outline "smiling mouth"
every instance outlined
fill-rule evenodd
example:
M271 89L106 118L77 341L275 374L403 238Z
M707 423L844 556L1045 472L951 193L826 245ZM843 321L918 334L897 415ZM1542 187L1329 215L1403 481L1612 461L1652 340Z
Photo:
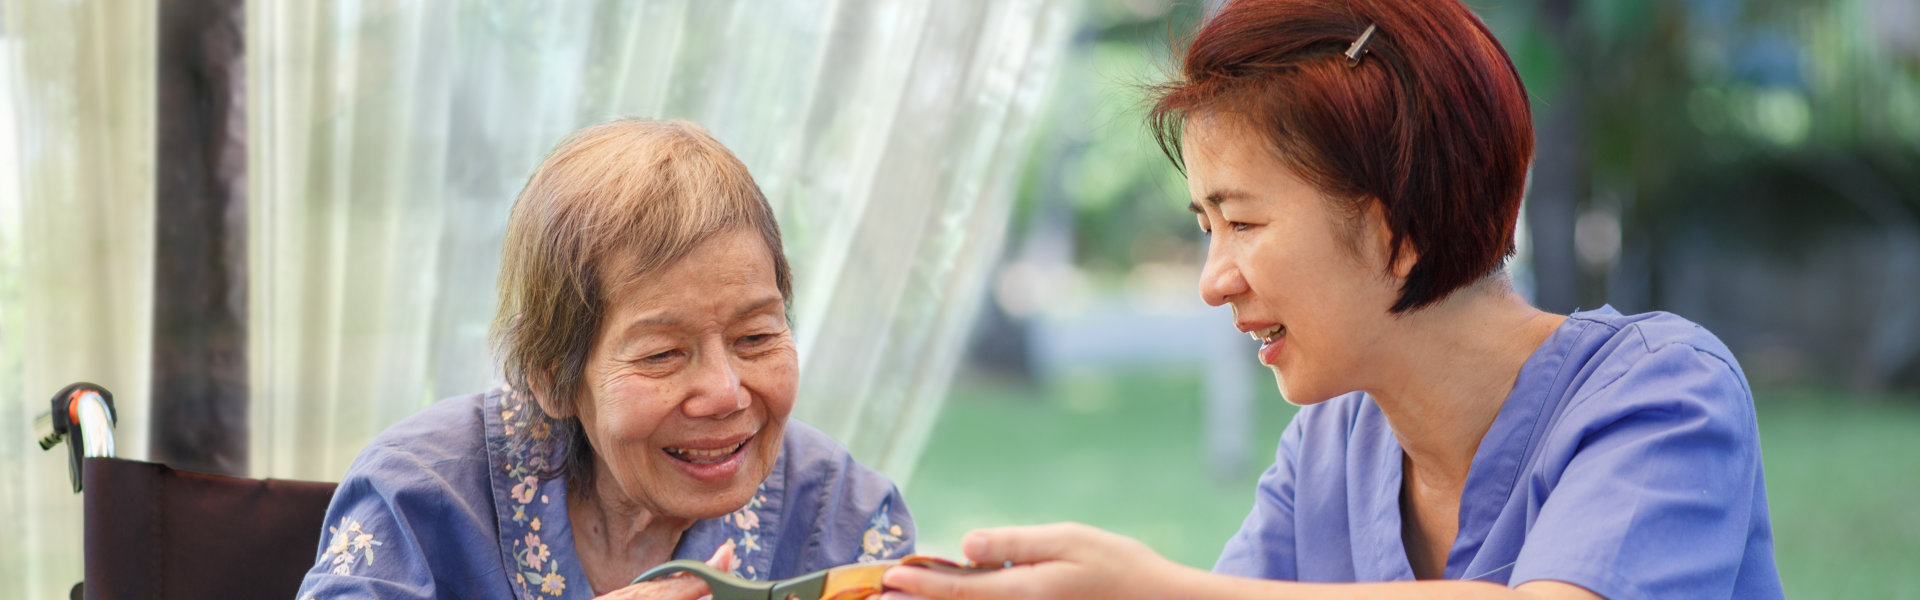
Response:
M716 464L724 462L742 450L752 438L748 438L730 446L714 449L696 449L669 447L663 449L667 454L680 461L698 465Z
M1276 325L1265 329L1247 332L1253 339L1264 343L1271 343L1285 335L1286 329L1284 326Z

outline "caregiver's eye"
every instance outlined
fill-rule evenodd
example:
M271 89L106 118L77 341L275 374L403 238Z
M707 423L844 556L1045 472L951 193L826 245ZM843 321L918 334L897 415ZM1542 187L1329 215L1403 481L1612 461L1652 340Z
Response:
M1245 231L1253 226L1252 224L1243 222L1232 221L1227 224L1235 231Z

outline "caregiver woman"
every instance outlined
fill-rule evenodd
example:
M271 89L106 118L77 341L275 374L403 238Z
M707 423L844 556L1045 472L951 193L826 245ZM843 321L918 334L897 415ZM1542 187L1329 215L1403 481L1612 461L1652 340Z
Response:
M1187 174L1192 210L1210 238L1199 291L1208 304L1232 306L1236 327L1263 342L1256 358L1273 369L1284 398L1303 407L1282 434L1274 465L1261 477L1251 512L1210 573L1176 565L1128 538L1073 524L979 530L962 541L968 559L1019 567L972 576L893 568L884 582L904 592L935 598L1780 598L1753 407L1745 377L1726 347L1703 328L1670 313L1623 315L1609 308L1558 316L1536 309L1514 291L1505 275L1533 143L1527 95L1506 54L1480 21L1454 0L1237 0L1202 25L1184 58L1181 78L1159 89L1152 115L1157 134Z
M912 550L913 523L892 482L852 460L846 450L816 430L789 419L799 379L796 352L786 315L791 279L772 210L743 164L699 126L684 122L621 120L585 128L564 140L533 173L507 219L494 338L507 386L439 402L377 436L352 464L330 505L316 559L298 598L585 598L599 596L693 600L708 590L691 576L627 585L636 575L671 558L699 558L752 579L786 578L845 563L896 557Z

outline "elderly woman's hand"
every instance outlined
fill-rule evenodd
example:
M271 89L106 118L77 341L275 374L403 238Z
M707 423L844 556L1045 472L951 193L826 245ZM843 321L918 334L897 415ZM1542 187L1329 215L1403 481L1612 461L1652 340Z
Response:
M963 543L963 553L975 563L992 564L1011 562L1016 566L989 572L954 575L916 567L898 567L888 570L882 581L891 590L884 598L923 598L962 600L1046 598L1051 599L1099 598L1106 599L1181 597L1179 582L1190 569L1161 557L1137 540L1077 523L1062 523L1050 525L988 529L969 533Z
M710 589L704 580L684 572L670 576L630 585L600 597L619 600L696 600L710 595ZM722 571L731 572L736 565L735 544L728 539L706 563Z

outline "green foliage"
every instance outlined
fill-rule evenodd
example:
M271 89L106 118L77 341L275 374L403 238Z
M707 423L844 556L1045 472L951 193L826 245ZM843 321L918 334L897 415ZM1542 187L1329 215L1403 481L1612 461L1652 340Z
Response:
M1913 172L1920 164L1920 53L1896 48L1890 39L1873 34L1874 6L1862 0L1691 0L1675 2L1648 0L1573 0L1572 18L1564 24L1551 23L1542 1L1483 8L1482 13L1503 39L1536 98L1536 120L1544 107L1577 93L1587 108L1584 127L1594 188L1628 194L1636 200L1627 218L1638 225L1657 220L1721 184L1702 185L1699 174L1706 171L1726 180L1763 179L1783 162L1816 164L1865 156L1893 164L1879 171ZM1759 189L1745 200L1754 203L1848 203L1846 188L1823 185L1799 188L1792 194ZM1898 187L1910 204L1920 201L1920 188Z
M1150 3L1094 2L1087 11L1088 19L1066 56L1050 104L1038 126L1036 145L1018 198L1014 232L1036 222L1035 208L1049 202L1069 205L1074 223L1074 253L1081 263L1106 276L1140 262L1156 260L1188 260L1197 255L1198 232L1182 209L1186 196L1184 179L1165 157L1145 125L1147 87L1164 82L1170 76L1175 40L1190 31L1199 14L1198 4L1174 3L1160 11ZM1130 5L1144 5L1153 10L1136 10Z
M1591 189L1621 205L1627 231L1644 231L1680 214L1696 211L1706 195L1735 193L1749 205L1768 205L1763 214L1813 213L1829 225L1845 225L1847 210L1821 212L1814 207L1858 204L1857 190L1831 184L1831 177L1799 177L1805 185L1782 187L1746 184L1774 179L1782 164L1814 165L1865 160L1912 213L1920 218L1920 188L1903 176L1920 170L1920 53L1895 47L1887 37L1871 34L1875 10L1866 0L1537 0L1529 2L1470 3L1501 39L1533 96L1536 125L1559 102L1578 102ZM1097 272L1123 270L1140 261L1198 255L1198 237L1176 208L1185 198L1184 182L1162 156L1142 125L1144 85L1162 81L1173 62L1171 55L1198 22L1199 2L1175 4L1166 16L1134 9L1143 2L1090 2L1087 22L1065 64L1023 185L1016 231L1030 220L1029 210L1049 197L1073 206L1076 257ZM1815 238L1823 226L1801 232L1796 221L1768 224L1796 242ZM1564 6L1565 20L1555 21L1555 9Z

